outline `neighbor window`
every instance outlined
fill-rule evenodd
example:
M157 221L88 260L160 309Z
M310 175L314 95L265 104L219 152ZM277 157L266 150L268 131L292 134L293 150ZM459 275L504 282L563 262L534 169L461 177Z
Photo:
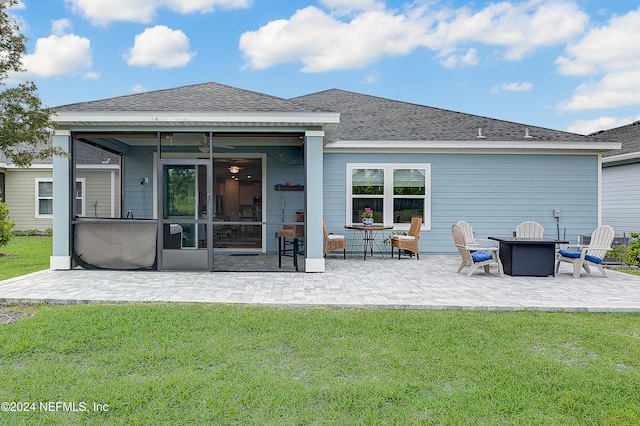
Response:
M347 164L347 187L348 205L347 222L357 223L361 221L361 213L366 206L374 210L374 222L388 225L398 225L409 224L414 216L422 216L424 225L428 230L430 222L430 164L403 164Z
M52 179L44 179L38 178L36 181L36 199L35 201L36 205L35 214L36 218L51 218L53 214L53 183ZM76 183L73 192L75 200L75 215L81 216L85 215L85 178L76 179Z

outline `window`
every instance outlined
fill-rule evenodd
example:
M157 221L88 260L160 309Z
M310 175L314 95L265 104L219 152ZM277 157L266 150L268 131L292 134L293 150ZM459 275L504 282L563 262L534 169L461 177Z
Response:
M347 164L347 205L349 206L347 214L347 222L356 223L361 221L360 215L364 208L369 207L374 211L374 221L388 225L409 225L413 216L421 216L423 220L423 226L428 229L430 225L430 164L403 164Z
M36 198L35 202L36 206L35 213L36 218L51 218L53 213L53 183L52 179L40 179L36 179ZM76 180L74 191L75 203L75 214L79 216L85 216L85 179L81 178Z

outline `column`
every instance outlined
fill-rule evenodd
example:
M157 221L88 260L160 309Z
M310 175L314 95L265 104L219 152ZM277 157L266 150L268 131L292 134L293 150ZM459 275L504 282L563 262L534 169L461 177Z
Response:
M307 272L325 272L324 246L324 238L322 225L324 192L323 189L323 149L324 131L306 131L305 136L304 158L305 170L305 270Z
M65 270L71 269L71 233L70 216L71 200L73 188L71 181L72 169L71 171L72 159L60 156L53 156L53 254L50 258L50 269L57 269ZM67 152L71 153L71 133L67 130L57 130L53 137L53 146L60 147Z

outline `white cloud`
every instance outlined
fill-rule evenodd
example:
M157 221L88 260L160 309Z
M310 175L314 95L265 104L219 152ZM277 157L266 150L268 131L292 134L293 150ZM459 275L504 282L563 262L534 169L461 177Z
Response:
M609 117L605 116L590 120L578 120L566 129L569 132L586 135L602 130L606 130L622 126L627 125L640 119L640 115L634 118L632 117Z
M15 78L23 78L65 76L72 76L82 73L91 68L92 64L92 53L89 39L70 34L68 35L52 35L46 38L41 38L37 40L34 53L23 57L23 65L26 71L22 73L15 74Z
M131 92L134 93L139 93L146 92L147 90L145 87L140 84L136 84L131 88Z
M248 8L253 0L65 0L73 12L81 15L96 25L106 25L114 21L124 21L146 23L152 22L158 9L167 8L173 11L184 14L198 12L203 13L212 12L215 8L226 9Z
M457 68L465 66L472 66L478 64L477 49L471 48L464 54L451 54L446 58L440 61L441 65L446 68L451 68L449 69Z
M514 91L518 92L525 91L531 91L533 88L533 84L529 82L514 82L510 83L504 83L495 91Z
M331 10L336 14L341 15L348 15L360 11L372 11L376 10L381 11L385 9L385 3L375 0L320 0L321 4Z
M71 20L67 19L58 19L60 20L55 20L51 21L51 23L52 33L55 35L60 36L66 33L68 29L72 28Z
M384 56L407 54L418 46L422 37L422 28L415 22L408 21L405 16L375 11L361 13L348 23L338 20L315 7L310 6L296 12L290 19L273 21L256 31L243 33L240 39L240 48L251 67L257 69L264 69L279 63L301 61L304 65L302 70L306 72L318 72L341 69L352 69L361 68Z
M589 81L578 86L575 90L571 99L562 102L558 104L558 109L563 110L571 110L606 109L640 104L640 70L632 70L621 72L611 72L607 74L599 81Z
M365 76L365 77L362 82L364 84L374 84L379 82L380 77L380 73L376 71L374 71Z
M189 40L185 34L179 30L173 30L163 25L159 25L152 28L148 28L142 33L136 36L134 46L126 53L125 58L128 64L134 66L155 66L159 68L165 68L182 67L187 65L195 54L189 51Z
M589 17L579 9L573 0L533 0L517 3L506 1L491 4L483 9L473 11L468 8L452 9L436 8L428 2L415 2L401 11L385 9L381 2L373 0L322 0L321 4L328 8L329 12L311 6L298 10L291 18L273 21L254 31L246 32L240 37L240 47L249 68L262 69L286 62L301 62L303 71L310 72L362 68L386 56L406 55L424 47L436 51L442 65L450 68L478 64L478 45L503 47L505 59L517 60L539 48L568 42L583 31ZM338 18L348 14L344 20Z
M640 8L625 15L612 17L606 25L591 30L577 42L567 47L565 55L557 59L558 73L566 75L573 75L593 78L588 82L576 87L572 98L559 104L558 110L580 110L602 108L613 108L621 106L640 104L640 58Z

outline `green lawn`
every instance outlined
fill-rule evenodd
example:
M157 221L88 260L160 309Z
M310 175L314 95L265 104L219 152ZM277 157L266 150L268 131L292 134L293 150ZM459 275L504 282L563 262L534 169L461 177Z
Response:
M631 314L574 314L562 313L306 309L194 304L134 304L128 305L23 306L11 308L28 315L11 324L0 324L0 401L43 402L65 401L86 412L44 411L0 412L0 424L94 424L367 425L371 424L534 425L640 425L640 316ZM108 410L93 410L95 403Z
M52 253L52 238L48 237L42 237L24 236L18 237L14 236L6 247L0 247L0 280L6 279L49 268L49 259Z

